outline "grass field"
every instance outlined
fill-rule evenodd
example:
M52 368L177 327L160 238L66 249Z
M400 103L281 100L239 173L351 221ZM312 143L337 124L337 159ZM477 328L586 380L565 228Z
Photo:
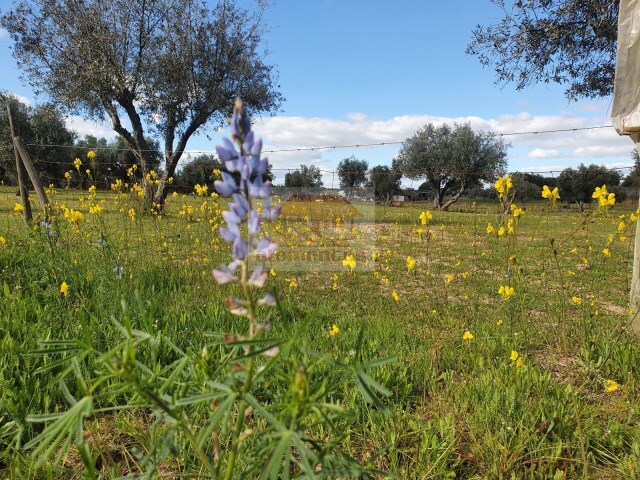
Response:
M332 430L310 421L306 427L309 438L320 438L367 468L374 479L388 473L404 479L476 478L481 479L640 479L640 346L628 328L631 317L628 301L635 229L635 205L619 205L608 211L551 210L547 203L528 204L521 218L499 214L499 201L484 204L460 203L450 212L434 212L427 225L421 225L420 213L431 209L429 204L409 204L396 208L366 204L354 206L362 213L352 224L349 218L312 218L304 209L270 228L283 254L271 261L268 284L283 296L271 317L270 337L282 341L282 353L253 394L267 407L285 398L304 364L309 399L340 411ZM215 335L247 329L242 320L228 312L223 301L239 287L217 285L210 270L229 257L229 247L218 237L225 200L194 195L169 197L165 216L141 215L137 194L64 190L48 192L59 218L51 225L26 226L14 206L18 200L13 189L1 188L0 201L0 478L83 478L82 444L94 460L98 479L149 472L163 478L206 478L182 440L151 408L117 408L140 394L126 389L103 395L98 394L113 378L98 383L106 368L100 359L132 331L146 341L136 356L147 391L156 389L180 406L180 389L202 369L217 369L213 355L224 350ZM47 452L36 440L55 415L93 394L94 412L83 420L85 443L71 438L69 450L61 456L63 441ZM366 371L378 389L370 399L346 372L355 361L375 363ZM264 426L257 415L248 419L247 449ZM181 353L202 359L192 373L180 365ZM253 459L239 456L239 472L250 472ZM341 264L346 255L354 255L355 269ZM196 426L204 413L197 411L188 419ZM514 232L497 235L501 225L507 229L511 219ZM142 460L155 455L153 470ZM322 250L339 253L318 258Z

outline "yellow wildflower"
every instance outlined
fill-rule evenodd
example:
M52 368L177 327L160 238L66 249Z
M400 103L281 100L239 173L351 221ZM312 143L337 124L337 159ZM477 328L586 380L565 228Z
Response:
M602 252L605 257L611 257L611 253L609 248L606 248L602 250Z
M612 393L618 391L620 386L616 381L611 379L607 379L605 383L605 392L608 393Z
M542 193L542 197L548 199L550 202L551 207L554 208L557 200L560 199L558 188L556 187L552 190L546 185L544 185L543 188Z
M72 176L70 172L68 170L66 173L65 171L64 177L67 181L68 183L72 178Z
M357 263L354 256L352 255L348 255L342 262L343 267L347 268L351 273L355 270Z
M82 162L79 158L75 158L77 159L74 159L73 164L76 169L79 173L80 170L80 168L83 164Z
M14 212L19 213L20 213L24 212L25 208L22 204L18 203L17 202L14 206Z
M7 240L2 236L0 236L0 247L5 247L7 244Z
M582 298L579 296L573 296L572 298L572 302L576 305L581 305L582 303Z
M410 256L407 256L406 260L406 264L408 272L410 272L414 269L416 265L416 261Z
M474 336L469 330L465 331L462 338L464 341L468 341L470 342L474 337Z
M505 230L504 226L500 226L500 227L497 232L498 236L504 236L505 234Z
M91 160L95 159L96 155L97 154L93 151L91 150L87 152L87 157L90 161Z
M290 289L294 290L298 288L298 284L296 280L295 279L291 279L289 285Z
M488 234L492 234L496 231L491 223L488 223L486 229L486 233Z
M206 196L208 189L207 185L203 185L197 184L194 187L194 189L197 195L200 196Z
M519 356L518 352L514 350L512 350L510 356L510 360L514 362L517 360L518 360Z
M616 203L615 194L607 191L606 184L601 187L596 187L591 197L598 200L599 207L606 209L612 206Z
M66 282L64 280L60 286L60 293L64 295L66 297L68 294L69 290L69 286Z
M395 301L399 303L400 297L396 291L394 289L392 292L392 296Z
M515 295L515 291L513 287L509 286L500 286L498 290L498 294L502 296L503 300L507 301Z
M450 283L454 280L455 276L455 274L445 274L444 276L445 284L449 284Z
M424 226L428 225L429 220L433 219L432 218L432 213L429 211L422 211L419 217L421 222L421 225L425 225Z
M513 186L512 179L507 174L503 177L499 177L497 181L495 182L494 187L498 194L500 200L504 202Z
M332 336L332 337L337 335L340 331L339 327L337 325L333 324L331 329L329 331L329 335Z
M519 208L516 204L512 204L510 207L511 214L512 214L514 218L518 218L522 216L525 213L523 209Z
M71 209L65 208L64 211L63 216L70 222L74 224L84 219L84 215L80 212L73 209Z
M90 206L89 211L90 214L95 215L100 215L102 212L103 214L104 208L100 205L97 204L95 205Z

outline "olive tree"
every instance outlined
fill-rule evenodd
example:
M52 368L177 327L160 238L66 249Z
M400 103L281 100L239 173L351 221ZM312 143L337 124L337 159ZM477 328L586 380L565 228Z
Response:
M147 201L162 204L166 195L165 185L172 176L190 138L204 126L221 127L229 116L236 96L240 96L251 113L273 112L283 100L277 90L273 68L264 62L262 7L252 12L242 9L232 0L220 0L212 6L201 0L18 0L14 7L0 18L0 23L9 33L14 43L13 54L29 83L68 111L81 113L89 118L110 120L113 128L134 152L141 168L143 183L149 166L150 145L144 133L160 138L164 153L164 171L156 191L151 183L144 183Z
M475 132L469 124L454 124L453 128L446 124L437 127L429 123L404 142L395 163L405 177L415 180L425 179L434 193L434 209L447 210L466 190L485 181L493 181L506 167L507 149L508 145L492 133ZM445 201L447 194L453 195Z
M491 0L502 12L502 17L491 25L478 25L473 32L473 39L467 48L467 53L478 57L482 65L494 68L498 83L513 82L518 89L537 83L557 83L565 86L567 98L574 99L582 97L595 98L610 95L613 91L615 68L619 6L619 0L523 0L519 1Z

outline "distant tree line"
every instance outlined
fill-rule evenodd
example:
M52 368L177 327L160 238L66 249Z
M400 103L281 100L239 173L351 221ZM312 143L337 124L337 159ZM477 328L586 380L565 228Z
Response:
M436 208L445 209L460 197L494 199L495 193L492 184L497 176L505 173L507 146L489 134L473 131L466 125L438 126L428 125L406 140L398 156L389 165L377 165L371 168L366 160L351 156L340 161L336 172L339 188L347 193L363 188L373 189L377 201L390 201L394 195L403 194L413 200L431 200ZM52 104L29 106L9 94L0 92L0 182L5 185L16 185L15 163L6 106L7 101L11 103L16 131L23 139L44 185L80 187L92 184L107 190L116 180L131 181L131 176L140 180L142 169L133 168L139 159L121 137L111 140L89 136L82 138L66 127L65 116ZM594 187L605 185L623 201L627 192L640 190L640 158L635 148L632 153L634 168L625 178L617 171L596 165L566 168L556 177L532 173L512 173L516 202L523 203L541 200L540 193L544 185L560 188L561 201L583 205L590 202ZM175 172L170 188L183 193L191 193L196 184L212 186L225 167L215 154L199 154ZM293 169L284 175L284 186L296 188L324 188L322 169L312 164ZM158 141L148 138L149 151L150 166L161 176L162 153ZM401 188L402 176L412 180L423 180L417 188ZM274 181L271 165L264 178ZM76 157L83 163L79 169L73 165ZM92 150L96 152L95 158L89 159L86 154Z
M78 138L77 134L66 127L65 118L61 111L51 104L29 106L8 93L0 93L0 181L5 185L13 185L17 183L11 134L6 103L11 103L15 133L20 136L25 144L43 185L53 185L57 187L86 185L89 181L98 188L107 188L118 179L126 180L129 169L138 163L136 157L126 143L119 137L115 140L109 140L92 136ZM162 158L158 142L147 138L151 150L148 157L151 161L152 168L158 169ZM93 159L89 159L87 153L92 150L97 154ZM82 162L78 169L73 165L76 158ZM140 170L134 168L133 173L139 178ZM90 176L85 172L90 169Z

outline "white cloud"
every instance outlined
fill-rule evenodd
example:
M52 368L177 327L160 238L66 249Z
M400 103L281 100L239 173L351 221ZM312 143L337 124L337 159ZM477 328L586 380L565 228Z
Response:
M7 38L9 37L9 34L7 30L3 28L0 28L0 39Z
M118 136L113 130L110 124L106 122L99 122L83 119L82 117L75 115L71 115L65 118L67 128L77 133L80 139L87 135L91 135L98 138L114 139Z
M626 156L630 156L632 148L630 143L627 145L621 145L617 146L611 145L590 145L577 148L572 151L572 155L576 157L587 157L592 158L605 157Z
M30 98L15 94L11 94L14 95L20 102L29 107L33 107L35 106L35 102L31 99Z
M544 171L549 171L549 166L541 167L532 163L539 159L558 158L572 159L567 163L599 163L603 159L619 161L627 160L633 144L627 139L620 137L610 125L609 117L564 112L558 115L534 115L527 112L521 112L516 114L505 114L492 119L474 116L458 117L447 117L428 115L406 115L383 119L374 119L360 113L348 113L344 119L335 119L315 117L287 116L264 118L256 124L255 131L265 140L265 150L277 150L268 154L275 168L296 168L300 163L322 165L332 170L337 166L335 161L327 160L335 149L292 152L277 152L286 149L391 143L387 148L394 151L385 158L388 164L401 147L401 142L408 138L427 123L439 124L470 123L475 130L489 131L504 135L504 140L512 145L509 169L533 171L540 168ZM341 152L358 154L355 148L346 148ZM595 126L607 126L604 128L582 130ZM368 152L374 153L376 149L372 147ZM568 165L552 167L562 169Z
M568 166L565 165L539 165L541 166L528 167L517 170L518 172L525 173L532 173L549 174L553 175L554 174L558 174Z
M545 149L537 148L529 152L528 157L531 158L557 158L562 155L559 150L551 149Z

